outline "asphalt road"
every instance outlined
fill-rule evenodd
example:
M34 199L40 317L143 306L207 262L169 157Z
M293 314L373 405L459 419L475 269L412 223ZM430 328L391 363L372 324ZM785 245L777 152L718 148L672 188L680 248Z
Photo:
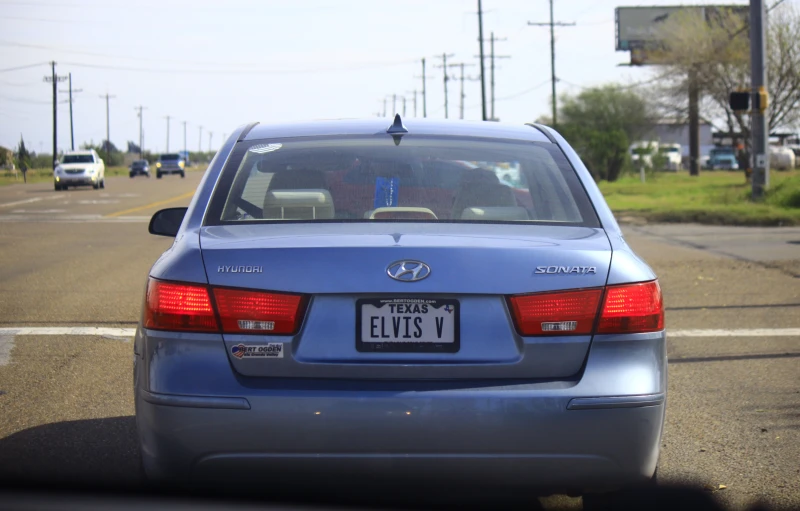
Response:
M159 208L186 205L201 176L190 171L185 178L108 178L106 190L81 189L55 193L50 184L0 186L0 474L59 480L67 478L137 484L138 478L132 391L132 347L129 337L114 335L115 329L135 327L148 269L172 240L148 235L146 229L149 216ZM742 508L760 500L779 507L800 506L800 329L800 307L800 228L765 229L674 225L626 226L627 240L658 272L665 296L669 337L669 403L659 471L660 481L706 486L716 499L732 508ZM63 330L16 332L11 329L34 327L72 328L81 326L102 327L101 335L65 335ZM544 504L580 507L580 499L546 498Z

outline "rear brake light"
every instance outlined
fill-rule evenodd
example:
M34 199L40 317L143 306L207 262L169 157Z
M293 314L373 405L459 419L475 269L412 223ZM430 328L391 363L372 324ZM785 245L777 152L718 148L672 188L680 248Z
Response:
M165 282L149 279L146 295L144 328L183 331L210 332L218 332L218 326L211 303L208 290L205 286Z
M591 334L597 314L602 293L602 289L590 289L586 290L546 293L516 296L510 298L517 327L520 333L525 336L538 335L586 335Z
M302 316L303 301L301 296L295 295L233 289L215 288L213 291L224 333L294 334L297 330Z
M597 334L624 333L640 333L658 331L664 329L664 316L663 301L660 287L657 280L645 283L607 287L602 311L597 330Z

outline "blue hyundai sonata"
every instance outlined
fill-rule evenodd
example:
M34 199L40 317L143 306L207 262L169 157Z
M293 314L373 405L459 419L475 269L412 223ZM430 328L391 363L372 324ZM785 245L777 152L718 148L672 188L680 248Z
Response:
M627 245L616 221L580 158L557 132L546 126L395 118L242 126L225 142L206 172L188 208L162 209L151 218L150 233L175 237L174 243L151 268L135 345L134 382L142 467L148 478L163 481L201 481L227 475L341 473L426 482L491 483L597 496L654 479L665 413L667 374L662 294L654 273Z

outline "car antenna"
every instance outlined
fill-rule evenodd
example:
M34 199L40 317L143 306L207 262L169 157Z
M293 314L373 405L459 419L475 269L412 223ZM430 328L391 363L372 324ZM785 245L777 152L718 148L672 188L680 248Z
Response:
M392 135L396 146L400 144L401 138L404 134L408 133L408 129L403 125L402 120L399 114L396 114L393 123L387 128L386 132Z

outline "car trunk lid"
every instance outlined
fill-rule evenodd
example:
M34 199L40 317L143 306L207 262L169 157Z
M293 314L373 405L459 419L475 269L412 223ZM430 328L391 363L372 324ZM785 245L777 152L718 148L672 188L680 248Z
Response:
M604 287L611 259L610 243L602 229L566 226L486 224L372 223L263 224L205 227L201 234L201 247L211 286L303 294L306 300L305 317L296 335L260 335L224 334L226 348L234 369L246 376L395 379L526 378L563 378L578 373L586 355L591 335L522 337L517 331L506 300L509 295ZM417 343L413 349L399 348L394 343L363 344L362 331L379 336L412 338L420 330L455 336L457 344L444 343L435 349ZM394 280L388 274L391 264L404 261L424 262L431 274L416 282ZM423 318L415 326L420 304L427 304L438 312L437 318Z

